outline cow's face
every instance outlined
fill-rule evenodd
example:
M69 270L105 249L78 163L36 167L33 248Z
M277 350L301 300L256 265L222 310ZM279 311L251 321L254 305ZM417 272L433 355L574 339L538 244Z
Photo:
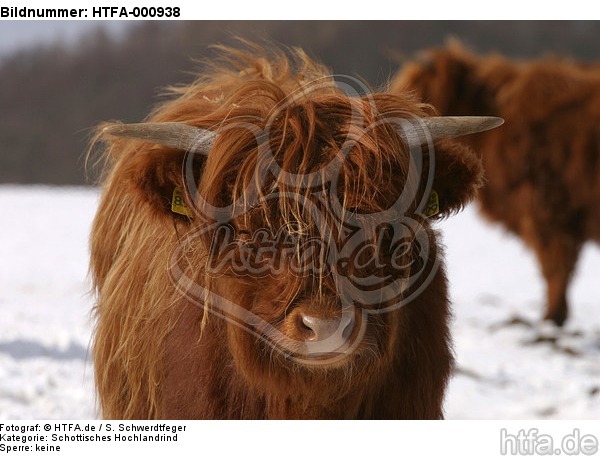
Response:
M226 320L226 336L237 367L250 381L284 388L292 382L311 382L317 376L348 378L349 370L375 371L389 361L404 322L402 308L424 290L436 271L438 254L429 219L455 211L473 196L482 174L478 159L462 146L438 141L442 138L489 128L497 121L422 119L424 108L411 99L387 95L349 96L330 86L278 101L277 106L264 105L265 93L257 94L261 101L253 111L231 111L212 133L181 124L164 126L139 127L118 127L110 133L152 141L171 148L156 152L156 166L145 163L139 174L151 174L153 169L174 169L182 163L182 155L172 152L173 148L189 150L183 160L184 178L170 183L171 187L180 186L190 212L189 228L175 247L170 271L173 283L189 301ZM145 178L144 182L161 182L169 194L169 176Z
M384 224L375 232L336 233L327 227L322 233L317 227L319 222L308 216L301 231L298 224L253 225L240 219L207 233L210 255L207 264L207 287L213 294L215 304L232 318L230 329L237 342L245 346L240 350L265 355L265 362L270 362L275 358L308 366L329 368L382 353L385 340L378 333L391 335L396 332L384 329L385 315L390 315L390 308L401 304L411 271L424 268L424 258L413 247L418 244L413 233L406 231L404 237L393 241L393 230L403 230L404 226ZM244 318L236 318L236 311L244 313Z
M403 315L397 308L404 304L411 274L425 276L436 265L427 258L428 253L435 259L434 246L430 241L428 228L414 219L410 223L377 222L377 213L357 213L356 207L343 211L344 223L337 221L329 205L309 195L288 191L283 203L281 195L270 198L265 204L247 211L225 224L220 224L201 236L208 253L205 285L211 296L210 306L228 321L227 332L230 348L239 371L258 385L269 384L271 388L286 387L299 382L314 383L315 378L326 374L339 385L356 375L348 376L348 371L376 370L389 361ZM292 202L297 211L291 220L282 216ZM361 216L374 218L362 226L357 221Z

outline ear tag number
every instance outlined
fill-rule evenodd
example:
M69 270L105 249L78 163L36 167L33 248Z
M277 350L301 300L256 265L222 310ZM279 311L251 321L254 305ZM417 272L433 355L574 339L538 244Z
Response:
M176 187L173 192L171 204L171 208L172 212L190 217L193 217L193 211L186 205L181 188Z
M428 217L432 217L440 212L439 203L439 197L438 193L434 190L431 190L431 191L427 205L426 211L425 215Z

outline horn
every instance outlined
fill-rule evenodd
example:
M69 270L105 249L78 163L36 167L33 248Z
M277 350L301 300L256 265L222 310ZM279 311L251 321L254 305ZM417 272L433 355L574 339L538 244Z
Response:
M183 123L173 122L165 122L163 123L145 123L123 124L116 124L108 126L103 129L103 134L120 137L136 139L150 142L181 150L199 152L207 155L216 137L216 133L210 130L194 127Z
M498 117L484 116L445 116L435 117L420 118L417 122L410 121L413 128L406 129L401 129L400 132L404 139L409 144L426 144L429 135L433 142L446 138L451 138L486 131L495 128L503 124L504 120ZM420 125L427 134L423 135L419 128L414 128Z

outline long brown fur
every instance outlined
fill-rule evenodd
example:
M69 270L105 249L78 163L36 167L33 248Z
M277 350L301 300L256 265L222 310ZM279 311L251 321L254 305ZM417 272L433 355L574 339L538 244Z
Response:
M547 287L547 309L544 317L562 326L568 315L567 289L582 246L588 240L600 241L600 157L598 125L600 121L600 74L596 68L566 59L549 57L528 61L512 61L498 54L479 56L467 50L456 41L446 47L427 52L421 59L405 66L392 83L391 92L403 93L412 90L425 101L431 103L445 115L472 115L482 113L501 116L507 121L501 129L464 138L467 143L484 152L482 158L487 184L479 190L479 201L482 212L491 220L498 222L517 235L536 253Z
M275 277L208 276L206 272L208 244L204 239L189 243L187 236L203 222L170 212L169 205L174 186L185 187L181 171L185 152L130 139L105 138L107 161L103 192L91 235L91 269L97 296L97 323L93 350L97 391L104 419L374 418L438 419L443 416L443 396L453 363L448 327L449 307L446 277L442 264L424 291L408 304L392 312L369 315L364 341L347 360L330 366L303 366L264 345L256 336L206 311L212 303L197 304L175 289L168 272L175 248L181 247L180 265L188 276L223 297L232 299L294 339L296 328L289 324L292 314L303 308L324 316L339 316L339 304L331 276L281 274ZM372 97L351 98L331 85L315 91L304 90L316 80L330 80L330 73L300 51L263 51L250 44L246 50L222 49L222 57L191 85L173 89L171 99L157 108L148 120L154 122L176 121L220 131L209 157L197 161L198 191L210 204L225 205L236 199L253 179L258 154L256 137L234 126L242 120L263 129L270 122L270 142L281 168L301 173L320 172L337 152L344 137L357 140L340 171L339 196L345 207L356 211L377 212L387 207L405 186L409 155L397 132L388 125L367 128L381 118L397 116L427 116L433 111L407 94L376 94ZM434 186L440 194L441 217L459 209L473 197L482 178L479 160L465 146L443 142L436 146ZM317 226L300 206L283 198L259 205L232 223L240 234L268 227L275 230L295 224L312 236L320 236ZM441 256L436 234L426 218L418 218L433 247L428 262ZM288 183L283 190L310 198L300 183ZM268 193L281 186L272 176L260 190ZM292 95L296 99L280 112L276 108ZM362 112L359 123L350 120L352 110Z

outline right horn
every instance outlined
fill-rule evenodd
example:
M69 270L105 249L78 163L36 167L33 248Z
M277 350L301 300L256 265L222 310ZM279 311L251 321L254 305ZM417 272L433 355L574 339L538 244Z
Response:
M420 118L418 122L410 121L412 127L407 129L403 127L400 132L407 144L423 144L427 143L429 138L434 142L441 139L448 138L452 138L485 131L495 128L503 124L504 120L500 117L484 116L436 116L432 117ZM422 135L421 128L423 128L425 135Z

